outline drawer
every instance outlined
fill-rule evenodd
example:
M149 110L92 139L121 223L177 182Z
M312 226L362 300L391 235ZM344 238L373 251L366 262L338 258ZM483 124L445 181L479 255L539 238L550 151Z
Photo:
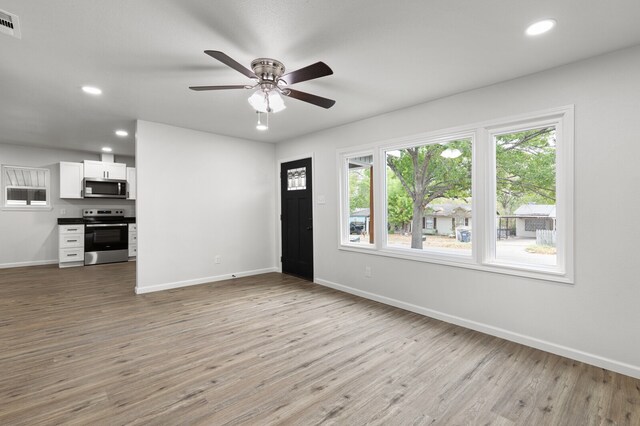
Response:
M129 232L136 232L137 230L137 224L131 224L131 222L128 226Z
M80 224L76 225L59 225L59 233L62 234L72 234L77 233L84 234L84 225Z
M59 249L59 263L72 262L84 262L84 248L73 248L71 249Z
M130 232L128 236L129 245L130 244L136 244L137 242L137 233L134 233Z
M84 249L84 234L60 234L59 247L60 249L69 248L79 248Z
M129 257L136 257L137 255L137 245L130 245L128 249L129 253L128 252Z

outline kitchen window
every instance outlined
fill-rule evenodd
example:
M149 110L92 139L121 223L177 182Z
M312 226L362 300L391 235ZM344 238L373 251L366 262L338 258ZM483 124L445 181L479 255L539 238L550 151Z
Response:
M341 215L340 248L344 250L365 251L372 254L569 283L573 281L573 106L555 109L363 146L358 151L342 150L338 152L341 175ZM372 221L366 225L377 239L364 242L360 234L365 228L363 221L365 203Z
M50 210L50 170L43 168L37 168L17 166L12 166L2 165L2 177L3 209L10 210Z

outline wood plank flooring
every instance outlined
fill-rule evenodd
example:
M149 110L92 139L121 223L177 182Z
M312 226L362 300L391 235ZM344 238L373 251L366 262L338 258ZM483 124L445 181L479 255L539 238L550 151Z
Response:
M0 425L70 424L75 425L175 424L186 425L268 424L411 425L640 425L640 381L608 371L275 273L138 296L134 295L134 264L129 263L65 269L49 266L0 270Z

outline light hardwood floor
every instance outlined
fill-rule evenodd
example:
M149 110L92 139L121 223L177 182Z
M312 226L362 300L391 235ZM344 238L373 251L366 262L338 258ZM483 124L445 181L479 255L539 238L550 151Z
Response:
M0 270L0 425L73 424L174 424L179 425L270 424L499 425L640 425L640 381L608 371L275 273L138 296L134 295L134 264L117 264L59 270L52 266Z

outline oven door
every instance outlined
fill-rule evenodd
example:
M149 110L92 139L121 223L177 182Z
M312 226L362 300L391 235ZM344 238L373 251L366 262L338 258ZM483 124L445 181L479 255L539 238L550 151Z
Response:
M126 262L128 259L128 224L124 223L91 223L85 225L85 265L91 265L118 262Z

